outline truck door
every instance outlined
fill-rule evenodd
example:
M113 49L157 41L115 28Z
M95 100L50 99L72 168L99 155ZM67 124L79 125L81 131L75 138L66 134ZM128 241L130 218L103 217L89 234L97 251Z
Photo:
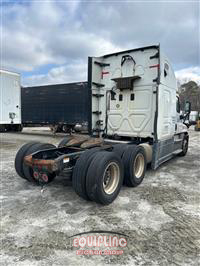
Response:
M136 87L132 90L127 90L122 92L117 90L114 96L111 96L110 101L110 110L108 113L108 121L109 127L113 134L115 130L120 134L126 135L136 131L139 135L141 131L145 135L145 127L148 126L148 123L151 119L152 114L153 88L148 86L149 87Z

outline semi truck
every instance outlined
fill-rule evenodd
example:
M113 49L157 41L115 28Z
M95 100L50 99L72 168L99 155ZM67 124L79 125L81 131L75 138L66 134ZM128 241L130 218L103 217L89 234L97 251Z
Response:
M66 171L71 174L73 188L78 195L84 199L94 201L104 205L112 203L118 195L123 184L133 188L140 185L144 178L148 164L155 170L163 163L177 155L183 156L187 154L189 137L187 124L183 120L190 112L191 106L188 101L185 106L185 115L180 115L180 105L175 75L170 62L161 50L159 44L95 57L88 57L88 107L87 114L89 130L89 136L71 135L64 138L57 147L51 144L31 142L22 146L16 155L15 162L15 168L18 175L26 180L39 184L45 184L52 181L56 176Z
M20 79L20 75L17 73L12 72L4 70L0 70L0 132L11 131L21 131L22 127L21 126L21 96Z
M74 130L87 130L87 107L88 93L87 82L77 82L75 83L67 83L63 84L49 85L26 87L22 87L21 91L22 113L22 121L23 127L48 126L55 132L59 131L69 133Z

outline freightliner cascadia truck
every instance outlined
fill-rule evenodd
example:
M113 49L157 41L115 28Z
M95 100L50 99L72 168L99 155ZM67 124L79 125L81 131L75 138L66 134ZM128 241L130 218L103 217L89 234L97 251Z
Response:
M188 101L185 106L185 114L180 115L180 106L175 75L170 62L160 49L160 45L154 45L110 54L99 57L88 57L88 106L87 115L89 123L89 136L70 135L63 139L56 148L53 144L30 142L21 147L15 158L15 168L19 176L31 182L42 184L50 182L63 171L71 172L72 185L76 193L82 198L106 205L112 203L118 195L123 184L132 187L136 187L143 181L148 163L152 169L156 169L163 163L176 155L185 156L187 152L189 136L187 126L184 120L191 108Z

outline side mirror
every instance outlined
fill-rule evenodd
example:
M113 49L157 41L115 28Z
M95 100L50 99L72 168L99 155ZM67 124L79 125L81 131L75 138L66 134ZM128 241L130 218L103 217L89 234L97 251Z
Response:
M191 103L188 101L186 101L184 109L185 113L190 113L191 111Z

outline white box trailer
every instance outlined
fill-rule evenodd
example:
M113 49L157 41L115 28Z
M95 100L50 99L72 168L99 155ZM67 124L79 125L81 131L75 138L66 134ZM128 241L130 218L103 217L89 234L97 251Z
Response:
M22 127L21 126L21 94L20 75L17 73L11 72L3 70L0 70L0 131L20 131Z
M69 136L63 139L57 148L51 144L33 143L28 143L21 147L15 158L15 169L19 176L32 182L41 183L47 183L64 170L70 171L72 175L72 185L77 194L83 198L103 204L109 204L116 198L123 183L131 187L138 186L144 178L147 164L151 164L152 169L156 169L160 164L176 155L185 156L187 152L189 137L185 118L189 115L191 107L190 102L186 103L184 116L180 114L180 106L175 75L169 60L160 50L159 44L97 57L89 57L88 64L88 116L90 136Z

